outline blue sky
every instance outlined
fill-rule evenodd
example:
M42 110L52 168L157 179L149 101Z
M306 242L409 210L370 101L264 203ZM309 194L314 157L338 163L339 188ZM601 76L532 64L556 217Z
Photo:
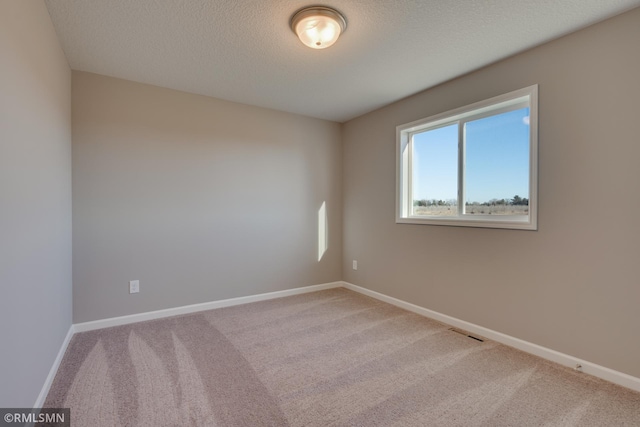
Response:
M529 108L523 108L466 123L466 169L465 173L466 189L465 202L484 202L493 199L511 198L515 195L528 198L529 164ZM414 135L413 199L440 199L444 200L457 199L457 169L458 161L457 124L443 127Z

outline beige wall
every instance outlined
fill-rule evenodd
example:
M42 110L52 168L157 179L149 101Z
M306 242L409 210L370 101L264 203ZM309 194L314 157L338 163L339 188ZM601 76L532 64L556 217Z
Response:
M71 88L71 73L57 39L46 8L42 1L0 1L0 309L0 407L29 407L34 405L56 356L71 325Z
M637 268L640 257L640 143L638 125L640 90L640 8L406 99L346 123L343 130L344 158L344 215L343 280L620 371L640 378L640 281ZM395 172L395 126L537 83L539 87L539 231L528 231L394 224ZM357 272L350 269L353 258L359 261Z
M333 123L102 76L73 71L73 141L74 323L341 280L342 243L341 150L340 124ZM328 212L329 244L323 259L318 262L318 212L324 201ZM140 279L140 294L128 294L128 280Z

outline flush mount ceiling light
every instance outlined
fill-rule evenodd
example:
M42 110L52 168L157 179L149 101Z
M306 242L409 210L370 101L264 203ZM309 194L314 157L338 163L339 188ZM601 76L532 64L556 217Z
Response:
M346 21L343 15L334 9L322 6L313 6L301 9L292 16L290 23L292 29L304 44L314 49L323 49L329 47L335 43L340 35L346 28Z

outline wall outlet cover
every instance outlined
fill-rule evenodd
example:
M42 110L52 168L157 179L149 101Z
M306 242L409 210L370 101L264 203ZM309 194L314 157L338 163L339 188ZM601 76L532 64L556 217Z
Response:
M133 280L129 282L129 293L131 294L135 293L139 293L139 289L140 281L138 280Z

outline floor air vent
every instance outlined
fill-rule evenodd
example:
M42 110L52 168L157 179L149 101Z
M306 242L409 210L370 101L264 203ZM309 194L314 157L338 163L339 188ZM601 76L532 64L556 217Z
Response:
M470 334L469 332L456 328L452 328L454 327L448 329L451 331L460 334L472 339L476 340L480 342L484 342L484 339L481 338Z

